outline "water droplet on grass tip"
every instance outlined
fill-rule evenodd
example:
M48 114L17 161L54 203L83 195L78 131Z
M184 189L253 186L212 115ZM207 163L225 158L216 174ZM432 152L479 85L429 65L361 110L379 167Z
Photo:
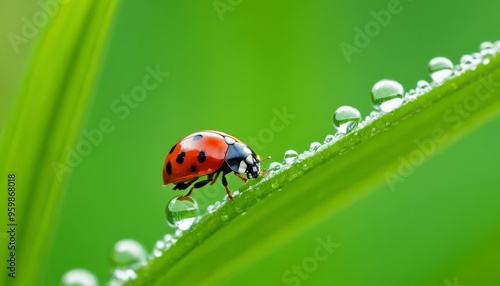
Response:
M61 283L64 286L96 286L98 285L98 281L95 275L89 271L85 269L72 269L67 272L62 276Z
M371 97L373 106L378 110L385 112L389 112L401 106L403 102L404 90L403 86L399 82L392 80L385 79L377 82L373 87L371 93Z
M176 227L181 230L185 230L189 228L195 221L199 214L199 209L198 205L195 200L190 197L181 196L175 197L167 204L165 211L167 223L172 227Z
M284 157L285 163L290 164L297 160L298 156L298 153L294 150L288 150L284 153Z
M350 106L341 106L334 112L333 119L333 124L336 129L341 133L345 134L351 132L358 125L361 120L361 114L357 109Z

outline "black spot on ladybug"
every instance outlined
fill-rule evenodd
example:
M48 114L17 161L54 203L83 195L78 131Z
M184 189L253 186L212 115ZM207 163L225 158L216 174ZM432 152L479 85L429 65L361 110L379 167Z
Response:
M170 175L172 175L172 166L170 162L170 160L166 165L166 172Z
M177 145L176 143L171 149L169 152L170 155L174 150Z
M204 151L200 151L198 156L197 159L199 163L203 163L206 159L205 153Z
M194 165L192 165L190 169L192 173L193 171L193 173L196 172L197 172L197 167Z
M182 153L179 153L176 159L176 161L178 164L182 164L184 160L185 154L185 152L180 152Z
M196 134L193 138L194 141L197 141L201 139L202 137L203 139L203 135L199 134L197 136Z

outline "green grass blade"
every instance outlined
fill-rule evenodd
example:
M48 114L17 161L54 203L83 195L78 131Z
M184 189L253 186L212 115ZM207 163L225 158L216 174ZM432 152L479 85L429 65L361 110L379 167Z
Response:
M405 178L398 172L402 158L410 161L427 159L446 146L499 114L500 110L500 57L496 57L487 65L480 65L476 70L467 72L450 80L394 111L384 115L355 132L343 137L332 145L294 164L289 168L265 180L244 185L233 202L226 202L212 214L207 214L180 237L176 243L144 267L138 270L138 278L129 282L130 285L210 285L219 283L230 274L243 269L263 257L274 248L282 244L283 240L307 229L346 207L384 181L392 185ZM456 107L467 105L464 113ZM248 215L241 216L246 210ZM363 172L359 171L361 165Z
M67 148L74 146L91 99L92 91L117 5L117 1L87 1L72 1L59 5L44 31L39 44L33 56L28 74L19 97L18 102L1 143L2 174L15 173L17 185L16 200L16 245L24 245L16 249L18 275L15 280L3 275L0 281L17 285L36 285L43 273L47 255L49 252L54 226L57 222L58 208L64 194L65 179L68 172L56 172L53 167L54 163L66 164ZM8 255L6 247L1 247L0 256L4 258ZM2 269L6 269L6 260L2 259ZM6 192L2 192L2 201L6 201Z

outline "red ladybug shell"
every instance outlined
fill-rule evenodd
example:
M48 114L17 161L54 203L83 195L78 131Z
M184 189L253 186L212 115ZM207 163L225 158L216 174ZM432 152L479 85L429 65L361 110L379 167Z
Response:
M199 177L213 173L220 169L225 160L226 153L228 149L228 145L225 138L231 138L238 142L242 142L231 135L216 131L201 131L189 135L185 137L172 147L164 162L163 171L163 185L174 183L185 182L194 180Z

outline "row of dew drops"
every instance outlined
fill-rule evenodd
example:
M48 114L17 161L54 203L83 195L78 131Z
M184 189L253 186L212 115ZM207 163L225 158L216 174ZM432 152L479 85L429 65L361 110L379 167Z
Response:
M309 149L300 154L294 150L287 150L284 154L284 163L272 162L269 166L267 179L287 168L293 163L299 162L318 151L331 145L346 134L366 125L384 113L390 112L400 107L406 102L414 100L419 96L442 84L448 79L460 75L469 70L475 70L479 64L488 64L495 55L500 52L500 41L494 42L483 42L480 46L480 51L469 55L463 55L459 64L455 65L446 57L435 57L428 62L428 70L432 81L418 80L416 88L405 92L403 86L395 80L383 79L374 84L371 91L371 99L375 110L362 121L361 113L356 108L349 106L341 106L333 113L333 124L337 131L335 135L327 135L323 144L319 142L312 142ZM168 204L166 208L167 221L170 226L183 230L188 229L199 217L200 213L196 201L190 198L181 200L175 197ZM207 207L207 212L212 214L222 203L218 202Z
M361 113L355 108L350 106L341 106L333 113L333 125L337 131L335 135L327 135L323 143L317 142L312 142L309 149L300 154L294 150L287 150L284 154L284 163L273 162L269 165L267 179L296 163L331 145L345 135L365 126L384 113L388 113L400 107L405 103L413 100L449 79L460 75L469 70L475 70L480 64L488 64L495 55L500 53L500 41L493 42L483 42L480 46L480 51L475 53L462 56L459 64L455 65L448 58L438 57L431 59L428 64L428 70L432 81L419 80L415 88L405 92L403 86L395 80L383 79L374 84L371 91L371 100L375 109L362 121ZM176 229L175 234L167 234L155 243L152 253L148 255L144 247L136 241L131 239L122 239L115 244L111 253L112 278L106 285L113 286L118 286L129 280L137 277L136 270L140 267L146 265L149 259L161 256L163 252L176 242L184 230L189 229L193 223L200 219L200 213L198 205L194 199L178 196L170 200L165 209L166 218L168 225ZM98 280L90 271L83 269L72 269L62 276L62 286L93 286L98 285ZM207 212L212 213L223 204L218 201L207 207ZM237 197L240 192L236 191L232 194Z

